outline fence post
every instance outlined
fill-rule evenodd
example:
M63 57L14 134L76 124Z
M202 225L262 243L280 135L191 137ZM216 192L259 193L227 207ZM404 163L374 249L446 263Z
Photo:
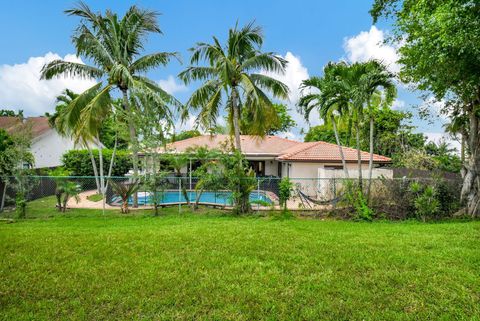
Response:
M192 161L190 157L189 162L189 183L190 187L189 188L191 192L192 189Z
M260 197L260 180L261 179L257 178L257 211L259 210L260 204L259 205Z
M336 191L336 180L337 179L333 178L333 187L334 197L333 206L335 210L336 208L336 200L337 196Z
M178 209L179 213L181 213L181 185L182 181L180 176L179 178L178 191L178 202L179 200Z

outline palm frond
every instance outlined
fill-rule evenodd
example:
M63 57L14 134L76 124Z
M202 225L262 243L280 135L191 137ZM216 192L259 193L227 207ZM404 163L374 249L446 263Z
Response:
M284 74L288 62L281 57L271 52L263 53L257 54L249 58L242 63L242 70L247 71L257 71L262 70L275 73Z
M252 81L258 86L272 93L274 97L282 99L288 100L289 96L289 89L287 85L280 81L268 76L261 74L250 74L249 76Z
M41 71L41 79L52 79L56 77L70 77L93 78L99 78L103 76L104 72L98 68L79 63L65 61L63 60L54 60L43 67Z
M216 69L212 67L196 66L189 66L177 76L187 85L193 81L210 79L216 77L218 73Z
M167 52L159 52L157 53L151 54L143 56L132 63L129 68L132 73L142 72L146 72L150 70L159 66L163 66L167 65L172 58L176 58L180 62L179 54L176 52L171 53Z

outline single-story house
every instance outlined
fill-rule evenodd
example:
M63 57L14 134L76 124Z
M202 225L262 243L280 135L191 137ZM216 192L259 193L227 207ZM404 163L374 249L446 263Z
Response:
M51 128L46 117L29 117L22 120L18 117L4 117L6 116L0 118L0 128L5 129L8 133L12 133L21 128L27 128L26 132L30 134L32 139L31 146L31 151L34 157L33 168L48 168L63 165L61 160L64 153L73 149L82 149L76 145L72 139L60 136L55 129Z
M315 142L301 142L274 136L261 137L248 135L241 135L241 142L242 152L256 173L257 177L267 177L274 178L288 177L308 195L317 197L328 198L334 190L342 184L338 179L343 178L345 174L343 168L338 145L321 141ZM161 150L162 153L186 153L190 148L203 147L210 149L222 149L231 143L231 137L227 135L204 135L171 143ZM391 164L391 158L374 154L373 159L374 168L372 172L372 178L384 177L393 178L393 171L386 166ZM349 178L358 178L357 149L342 147L343 152L346 162ZM368 178L368 166L370 153L361 151L362 173L364 178ZM190 174L191 169L195 169L195 161L193 158L190 163L182 169L182 173L186 175Z

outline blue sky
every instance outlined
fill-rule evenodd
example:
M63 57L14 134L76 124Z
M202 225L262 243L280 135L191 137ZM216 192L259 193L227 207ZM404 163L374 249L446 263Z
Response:
M296 87L303 77L321 74L322 68L329 60L364 60L372 57L389 61L392 69L399 68L394 63L396 55L394 47L379 44L391 27L384 21L372 28L372 20L368 13L372 0L321 1L317 0L287 1L260 1L248 0L240 1L144 1L86 1L94 11L103 11L108 8L121 14L132 4L162 12L159 21L164 34L150 37L145 52L162 51L178 51L182 56L184 63L188 63L188 49L198 41L210 41L212 34L224 39L228 30L238 21L243 24L253 20L264 28L265 39L264 50L273 51L291 60L289 70L283 80L292 87ZM24 109L27 115L39 115L54 108L53 99L64 86L79 90L89 85L86 81L64 79L47 83L37 80L36 74L43 63L56 57L75 59L70 37L79 20L65 15L63 11L75 5L75 1L21 1L3 2L0 8L0 38L2 42L0 53L0 108ZM195 86L184 87L175 77L183 68L181 64L173 61L168 67L159 69L149 74L152 79L158 81L182 101L186 101ZM401 86L395 108L416 111L412 106L423 103L417 98L418 93L411 93ZM415 119L418 130L436 138L442 133L441 119L436 118L433 123ZM298 137L299 128L308 127L299 117L299 126L291 132ZM292 107L298 90L292 88Z

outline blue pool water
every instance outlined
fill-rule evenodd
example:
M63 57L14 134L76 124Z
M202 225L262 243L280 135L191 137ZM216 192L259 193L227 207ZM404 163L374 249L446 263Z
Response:
M200 203L213 203L225 205L232 205L232 201L231 192L216 192L206 191L201 194L200 199ZM169 203L186 202L186 200L183 195L184 194L177 191L166 191L157 195L160 204L165 203ZM150 205L153 203L152 200L153 194L146 192L138 192L138 205ZM250 201L254 202L259 200L271 204L273 203L271 199L263 192L256 193L255 191L250 194ZM187 194L191 202L194 202L196 199L196 191L188 191ZM113 200L114 201L118 200L118 197L114 197ZM130 199L129 203L131 204L134 202Z

